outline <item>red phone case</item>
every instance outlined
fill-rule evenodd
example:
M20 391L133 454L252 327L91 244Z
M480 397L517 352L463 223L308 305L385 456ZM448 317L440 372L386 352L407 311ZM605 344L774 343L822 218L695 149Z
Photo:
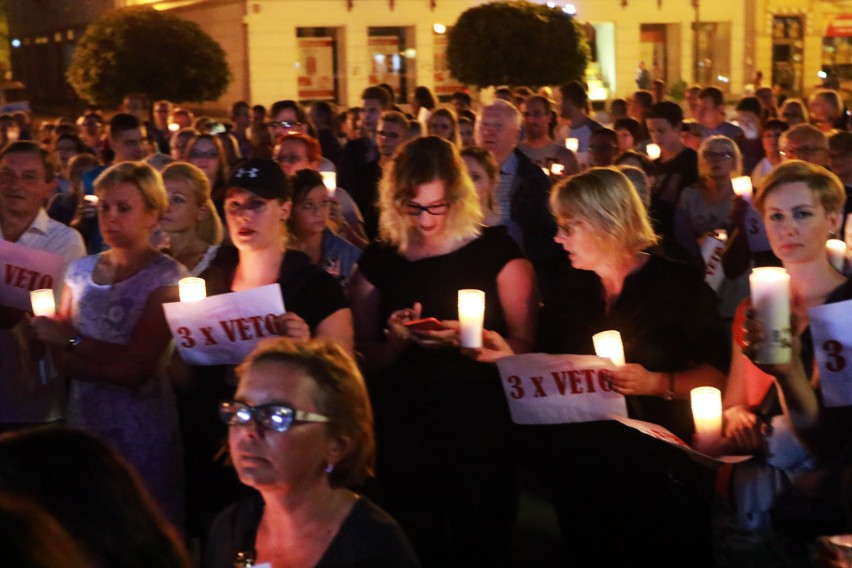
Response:
M427 331L435 331L448 329L442 325L440 321L435 318L431 317L409 321L404 323L405 327L416 330Z

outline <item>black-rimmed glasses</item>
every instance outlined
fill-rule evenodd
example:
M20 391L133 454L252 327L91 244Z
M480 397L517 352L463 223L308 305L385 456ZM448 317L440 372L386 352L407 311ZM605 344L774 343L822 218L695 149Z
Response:
M424 212L434 216L442 216L447 214L450 204L448 203L441 203L425 206L412 202L408 202L405 206L405 213L411 216L419 216Z
M269 404L253 406L239 401L226 401L219 404L219 415L222 422L231 426L245 426L252 422L265 429L277 432L286 432L293 425L299 423L327 423L331 420L326 416L315 413L299 410L286 405L278 404Z

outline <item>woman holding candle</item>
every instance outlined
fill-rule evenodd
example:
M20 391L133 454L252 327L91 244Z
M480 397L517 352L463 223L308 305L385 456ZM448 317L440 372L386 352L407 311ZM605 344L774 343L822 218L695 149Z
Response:
M109 168L95 182L101 232L110 250L78 261L68 268L60 309L55 319L41 317L34 320L35 333L40 340L56 349L55 354L71 378L67 414L67 424L90 432L110 442L139 472L150 491L172 521L182 522L180 479L179 439L174 398L165 373L163 357L170 339L161 304L176 299L176 284L185 271L176 261L150 247L150 238L167 206L167 196L160 174L148 165L135 162L124 162Z
M514 471L507 453L508 411L494 366L469 360L457 350L458 333L453 329L430 331L406 325L423 317L457 320L459 289L485 291L485 326L503 333L518 352L527 352L533 344L536 304L534 272L512 239L500 228L482 230L479 200L456 147L443 139L429 137L412 140L399 151L380 183L380 242L366 248L349 288L355 318L357 342L364 357L377 420L377 438L380 449L377 478L386 498L385 505L407 531L424 565L503 566L507 563L516 492Z
M280 286L286 312L278 320L279 334L298 341L305 341L312 337L323 337L337 342L346 350L353 350L352 318L341 287L331 276L313 264L308 256L300 251L287 248L286 222L291 213L291 185L278 164L268 159L257 158L245 161L236 168L228 184L224 202L228 229L233 246L220 247L210 265L200 276L206 280L208 295L224 294L275 284ZM213 515L246 492L231 471L217 460L226 430L218 421L215 410L219 401L233 398L234 387L230 366L195 367L195 377L181 398L181 419L185 440L188 477L194 481L187 489L191 523L189 529L192 535L204 536Z
M169 199L169 205L160 222L160 228L169 235L169 247L168 254L184 265L192 276L196 276L205 270L216 253L223 237L223 228L210 197L210 183L204 172L194 165L183 162L177 162L168 165L162 172L163 179Z
M724 326L716 310L716 297L697 272L682 264L643 252L657 241L640 197L624 175L612 168L594 168L564 181L552 189L551 206L560 228L556 240L567 253L574 267L557 286L562 292L543 307L540 346L546 353L594 353L593 334L612 329L621 332L626 364L611 371L613 389L626 396L629 416L662 425L683 439L690 440L693 427L688 398L693 387L723 385L729 355ZM710 566L712 561L711 528L712 472L692 462L684 453L611 421L564 425L519 427L526 462L550 485L571 566L601 566L601 551L606 551L608 565L629 565L640 557L647 566ZM479 357L488 360L512 353L499 334L488 331Z
M845 278L830 265L825 248L826 239L839 225L845 194L842 183L831 173L821 167L801 161L790 161L782 164L770 173L755 201L755 206L762 216L773 253L780 259L789 277L790 310L793 314L792 353L789 363L770 365L758 363L760 348L766 344L767 333L755 320L756 315L744 302L738 310L734 325L734 350L725 398L725 434L727 443L733 451L763 454L769 448L765 458L738 465L735 470L734 487L740 528L755 531L770 527L769 512L776 494L787 487L796 474L814 468L810 455L800 445L787 422L778 418L782 408L775 403L773 381L780 387L782 401L789 419L805 441L815 432L820 410L814 383L811 378L814 351L808 327L807 308L852 298L852 291ZM744 498L763 494L764 499ZM768 437L770 421L774 427ZM758 486L762 491L747 490Z
M328 191L319 172L307 168L296 172L289 179L292 188L293 210L287 222L290 239L289 247L303 252L309 255L312 262L330 274L345 288L351 277L361 252L357 247L333 233L331 229L330 210L331 204Z

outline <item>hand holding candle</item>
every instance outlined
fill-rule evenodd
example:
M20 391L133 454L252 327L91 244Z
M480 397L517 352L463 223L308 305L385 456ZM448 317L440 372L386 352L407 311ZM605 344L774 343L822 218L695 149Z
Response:
M565 142L565 147L575 153L579 150L579 138L567 138Z
M44 317L51 317L55 315L56 311L54 293L52 289L38 289L30 292L30 296L33 312L35 316Z
M608 358L613 362L613 364L620 367L625 365L625 359L621 337L619 332L615 330L608 330L593 335L593 341L596 353L599 357Z
M194 302L206 298L206 284L203 279L194 277L188 277L180 280L179 283L179 293L181 302Z
M550 167L550 173L555 176L561 176L564 172L564 165L563 165L559 163L553 163Z
M792 344L790 324L790 275L781 267L763 267L753 269L749 278L751 290L751 302L756 314L756 318L762 326L766 338L757 345L756 361L765 364L783 364L790 361Z
M458 291L458 311L460 326L460 346L464 348L472 348L477 349L482 347L482 337L485 303L485 294L483 291L470 289L463 289Z

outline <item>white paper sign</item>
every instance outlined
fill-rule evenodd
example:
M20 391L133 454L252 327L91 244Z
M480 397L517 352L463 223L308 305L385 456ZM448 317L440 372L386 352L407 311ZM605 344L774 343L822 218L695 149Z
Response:
M752 253L757 252L769 251L771 248L766 233L765 227L759 213L753 207L749 206L744 217L744 222L749 248Z
M503 358L497 361L505 394L508 401L513 422L520 424L554 424L605 420L614 415L627 416L625 398L610 388L605 372L615 368L608 359L587 355L555 355L532 353Z
M163 305L171 332L183 360L190 365L238 364L249 354L260 341L277 335L276 318L285 312L280 286L273 284L253 289L208 297L200 301L167 303Z
M668 444L682 450L698 460L706 464L731 463L739 463L750 460L752 456L720 456L715 458L699 452L692 448L685 442L665 428L661 426L651 423L619 416L612 416L611 418L619 422L644 434Z
M819 381L825 405L831 407L852 405L852 342L852 300L813 307L808 310L810 330L812 334L815 355L819 370Z
M0 240L0 304L27 311L31 310L30 294L32 290L49 288L54 289L60 284L64 269L65 259L61 256L7 241Z
M722 265L722 257L726 244L725 242L718 238L708 234L703 237L701 244L701 252L705 267L705 280L709 286L717 291L725 277Z

